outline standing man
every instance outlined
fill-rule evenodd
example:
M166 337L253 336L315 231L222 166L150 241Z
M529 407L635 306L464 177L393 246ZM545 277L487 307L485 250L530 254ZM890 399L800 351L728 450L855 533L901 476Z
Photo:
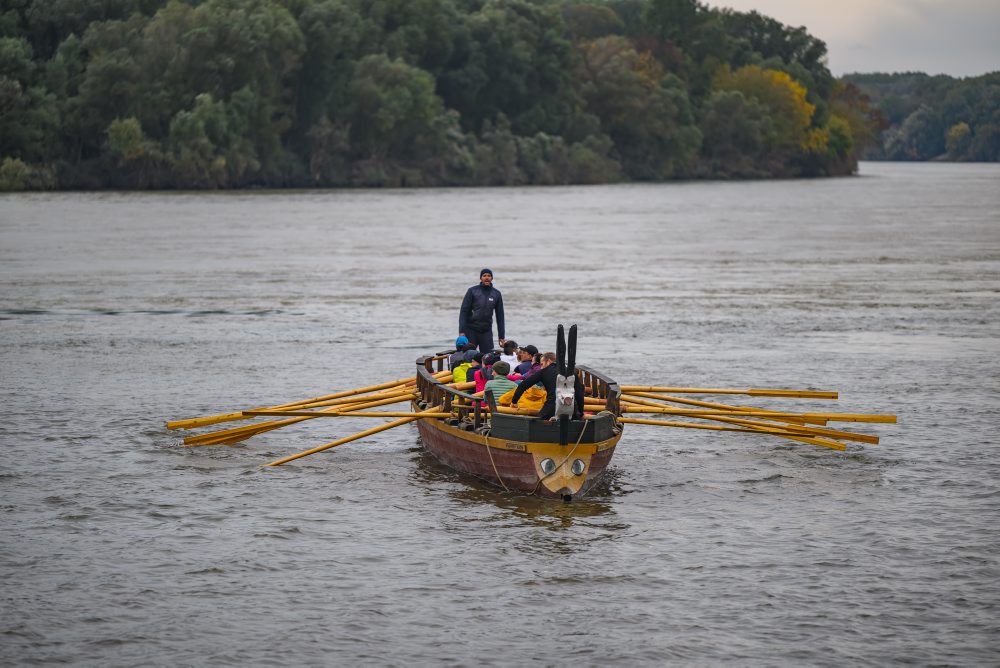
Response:
M501 292L492 286L493 274L489 268L483 268L480 273L480 284L470 287L465 294L460 311L459 322L459 335L467 337L470 343L478 347L483 354L494 350L492 328L494 311L495 311L500 345L505 343L504 313Z

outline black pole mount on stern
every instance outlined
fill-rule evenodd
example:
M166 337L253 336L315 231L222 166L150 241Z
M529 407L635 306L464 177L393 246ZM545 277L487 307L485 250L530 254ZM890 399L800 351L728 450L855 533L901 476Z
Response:
M574 411L576 377L575 372L575 366L577 335L577 325L572 325L569 331L568 347L564 334L564 327L560 324L557 330L557 355L558 373L556 381L556 396L554 417L559 418L559 425L560 445L568 445L569 422L573 415Z

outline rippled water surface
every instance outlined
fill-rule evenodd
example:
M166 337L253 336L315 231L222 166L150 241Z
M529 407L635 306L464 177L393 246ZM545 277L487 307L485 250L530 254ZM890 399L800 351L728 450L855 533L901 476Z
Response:
M997 664L1000 659L1000 460L1000 168L996 165L866 165L860 177L828 180L518 189L197 194L41 194L0 196L0 447L0 662L105 665L428 665ZM580 324L580 360L625 383L725 387L809 387L841 391L838 403L740 399L738 403L899 415L898 425L855 425L883 440L842 453L746 434L628 426L605 482L590 499L569 505L510 495L447 470L422 451L415 429L408 425L275 469L258 465L373 426L361 418L312 422L258 436L239 446L185 448L164 421L299 399L407 376L418 354L445 349L456 334L458 304L483 265L492 268L506 304L509 336L552 349L556 323Z

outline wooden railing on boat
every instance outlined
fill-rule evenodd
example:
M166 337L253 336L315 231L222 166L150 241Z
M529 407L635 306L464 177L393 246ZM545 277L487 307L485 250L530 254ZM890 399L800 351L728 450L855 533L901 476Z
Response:
M432 374L445 370L446 361L454 351L448 351L431 355L423 356L417 359L416 384L419 395L418 404L422 409L431 406L443 406L443 412L455 412L459 423L467 424L471 422L473 429L478 429L484 425L486 412L483 404L489 404L488 397L480 397L449 387L435 378ZM617 416L621 416L620 403L621 392L618 383L599 372L584 366L576 366L576 375L583 384L587 395L605 400L605 410Z

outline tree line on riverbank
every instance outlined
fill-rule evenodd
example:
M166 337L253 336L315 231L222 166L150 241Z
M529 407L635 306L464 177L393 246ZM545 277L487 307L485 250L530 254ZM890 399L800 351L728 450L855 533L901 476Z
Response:
M896 73L851 74L843 78L866 94L885 119L887 128L865 152L865 157L871 159L913 161L934 160L1000 162L1000 70L977 77L957 78L945 75L933 76L918 72Z
M759 14L709 8L694 0L257 0L9 0L0 16L0 188L192 188L558 184L689 178L752 178L848 174L879 129L879 116L855 85L837 81L825 66L826 45L806 32Z

